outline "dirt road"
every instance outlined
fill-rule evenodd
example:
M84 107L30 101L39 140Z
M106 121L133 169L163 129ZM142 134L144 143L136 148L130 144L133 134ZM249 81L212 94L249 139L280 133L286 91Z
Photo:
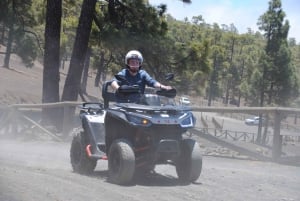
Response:
M177 179L174 167L165 165L157 166L156 170L157 174L148 177L143 179L137 178L134 184L130 186L120 186L108 183L106 179L107 173L107 161L99 161L96 170L93 175L89 176L80 175L72 172L69 160L69 153L70 143L60 143L48 141L15 141L2 139L0 142L0 201L35 201L39 200L48 201L66 201L105 200L109 201L118 200L128 201L135 200L152 200L161 201L165 200L180 201L184 200L219 201L223 200L238 201L248 201L252 200L269 201L295 201L300 200L300 167L287 166L274 163L220 158L203 156L203 169L201 175L196 184L186 185L180 184Z

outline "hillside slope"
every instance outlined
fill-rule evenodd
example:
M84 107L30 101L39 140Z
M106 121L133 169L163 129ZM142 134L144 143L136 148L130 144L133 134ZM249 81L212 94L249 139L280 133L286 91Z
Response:
M26 68L19 57L15 55L11 55L10 65L9 69L3 67L4 55L0 53L0 105L4 105L24 103L41 103L42 101L43 67L41 63L36 62L33 68ZM99 88L93 86L94 78L94 74L91 73L91 75L89 78L87 90L88 94L93 97L98 97L98 100L100 100L101 94ZM65 76L67 72L67 68L60 70L60 94L63 90L63 86L65 82Z

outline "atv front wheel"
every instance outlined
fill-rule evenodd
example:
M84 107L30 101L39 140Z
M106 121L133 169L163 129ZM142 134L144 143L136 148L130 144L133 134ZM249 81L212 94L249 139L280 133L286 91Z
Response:
M119 139L114 141L111 145L109 150L108 161L109 177L109 181L113 183L122 185L127 184L131 181L134 175L135 169L135 156L132 148L130 144L127 140L123 139Z
M182 140L180 145L181 151L180 157L178 159L176 163L176 171L178 176L181 181L190 183L196 181L199 177L201 173L202 167L202 157L198 143L194 140L190 139L185 139L183 140Z
M77 131L73 137L70 152L71 166L72 164L73 171L82 174L88 174L92 173L96 166L97 162L97 160L89 158L87 155L85 148L86 148L87 144L85 141L84 136L84 131Z

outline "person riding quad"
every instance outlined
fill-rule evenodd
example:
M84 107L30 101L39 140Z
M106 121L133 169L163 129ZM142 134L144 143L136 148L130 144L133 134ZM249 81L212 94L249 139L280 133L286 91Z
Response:
M138 102L140 98L140 94L144 94L145 89L146 85L150 87L168 90L173 89L171 88L173 87L164 85L152 78L145 70L141 69L142 68L143 58L142 54L139 51L135 50L131 50L126 54L125 58L125 62L126 68L122 69L118 74L119 75L124 76L128 83L121 83L123 82L116 79L115 78L111 84L111 86L117 91L116 96L117 102L128 102L128 97L122 99L122 95L118 94L118 90L120 86L125 85L132 85L130 86L136 85L139 87L140 93L138 94L131 95L129 98L129 102Z

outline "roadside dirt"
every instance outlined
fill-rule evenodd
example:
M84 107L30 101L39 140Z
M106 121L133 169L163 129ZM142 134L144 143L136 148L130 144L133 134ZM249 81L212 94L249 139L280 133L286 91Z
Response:
M69 153L70 143L64 142L59 143L48 141L21 141L0 139L0 200L5 201L34 201L38 200L51 201L61 201L106 200L110 201L117 200L129 201L134 200L172 200L176 201L187 200L200 200L209 201L213 200L250 201L254 200L267 201L295 201L300 200L300 194L299 190L300 182L300 171L299 167L287 166L274 163L204 156L202 174L195 184L186 185L178 182L174 166L165 165L157 166L155 170L158 173L144 178L137 178L133 184L128 186L118 186L107 182L107 161L99 161L95 171L92 175L88 176L80 175L72 172L69 160Z

